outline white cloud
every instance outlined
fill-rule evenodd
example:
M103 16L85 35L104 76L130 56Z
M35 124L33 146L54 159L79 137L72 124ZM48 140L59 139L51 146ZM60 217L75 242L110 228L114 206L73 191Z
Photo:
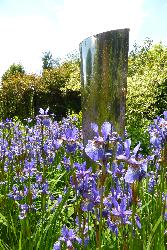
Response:
M15 16L0 16L0 31L1 35L0 46L0 75L14 62L21 62L28 71L39 72L41 65L41 60L42 52L49 50L55 53L55 55L61 57L73 50L78 48L80 42L88 36L109 30L120 28L130 28L130 41L135 40L141 27L144 16L143 7L143 0L72 0L64 0L62 5L58 2L51 0L47 1L48 4L43 0L43 5L39 6L39 8L45 8L46 12L45 15L30 15L13 17Z

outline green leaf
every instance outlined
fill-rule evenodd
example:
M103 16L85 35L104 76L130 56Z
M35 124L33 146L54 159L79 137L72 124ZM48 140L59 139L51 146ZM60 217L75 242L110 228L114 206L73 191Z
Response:
M154 236L155 233L158 227L162 220L162 215L161 215L155 224L149 237L148 241L147 250L153 249L151 247Z
M7 227L8 225L7 220L4 215L3 216L0 212L0 223Z

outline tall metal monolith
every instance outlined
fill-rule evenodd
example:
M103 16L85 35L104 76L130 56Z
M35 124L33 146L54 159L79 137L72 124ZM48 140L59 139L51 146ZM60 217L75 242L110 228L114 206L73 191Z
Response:
M129 45L129 29L121 29L117 30L113 30L95 35L84 40L80 44L81 68L82 102L83 124L83 140L85 145L89 139L93 139L94 135L93 131L91 129L91 123L94 122L101 126L104 121L112 122L116 130L121 134L123 134L125 123L125 108L127 84L128 53Z

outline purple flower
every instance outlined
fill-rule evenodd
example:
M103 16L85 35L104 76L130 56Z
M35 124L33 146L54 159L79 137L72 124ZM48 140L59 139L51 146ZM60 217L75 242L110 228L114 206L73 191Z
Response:
M35 174L36 170L35 163L33 159L31 161L25 160L25 166L23 170L23 172L24 172L26 176L30 176L28 175L33 176Z
M79 137L79 132L77 128L75 127L69 128L69 127L65 129L63 133L61 139L62 137L62 140L66 142L66 149L68 153L71 153L76 151L78 142L77 141Z
M88 141L88 145L87 143L85 150L86 153L90 158L91 159L94 161L98 161L103 159L104 155L104 151L105 153L104 149L100 146L97 147L94 142L95 141Z
M116 236L118 236L118 228L117 224L112 222L109 217L107 220L107 223L110 230L114 233L115 233Z
M156 136L156 135L152 133L151 135L150 142L152 145L155 145L153 146L158 148L161 144L161 139Z
M129 164L130 166L127 171L125 175L125 181L129 183L133 183L136 180L140 180L146 176L147 168L147 161L138 156L138 160L137 158L136 160L140 146L140 142L133 150L131 155L130 147L131 145L131 141L130 139L126 139L124 143L124 151L122 144L118 143L117 150L117 157L116 155L117 160L121 160Z
M23 199L23 196L22 196L20 191L17 186L14 185L12 188L13 192L9 193L8 196L8 197L17 201L19 201Z
M115 178L119 177L123 175L125 171L123 163L121 163L120 161L119 166L116 161L112 163L112 169L110 170L107 164L107 171L110 175L111 173L114 179Z
M97 124L93 123L92 122L91 126L93 130L96 134L97 135L93 140L89 140L87 146L86 144L85 150L86 154L94 161L96 162L97 161L104 160L110 156L112 155L112 151L107 148L106 146L109 140L109 135L111 135L111 124L108 122L104 122L101 128L101 132L103 137L100 137L98 133L98 128Z
M133 165L140 165L141 163L141 161L137 161L136 158L140 147L140 143L136 146L132 152L132 155L130 149L131 144L131 140L130 139L126 139L124 143L124 149L123 151L123 147L121 143L118 143L117 148L117 153L116 158L119 160L121 160Z
M66 246L70 248L74 246L73 245L74 242L78 242L80 245L82 241L78 236L77 238L75 231L73 229L69 229L64 225L61 231L61 236L59 238L59 243L62 242L63 242L67 245ZM60 243L59 245L57 241L54 246L54 247L59 247L60 245ZM56 249L56 248L52 248L55 249ZM60 248L57 248L58 249Z
M61 246L60 242L55 242L53 248L53 250L61 250Z
M41 193L46 194L50 193L48 191L48 183L46 182L44 183L42 183L41 188L42 188Z
M121 201L120 206L119 204L114 197L112 200L115 208L112 209L111 213L116 216L120 217L122 222L124 223L122 224L130 224L130 222L128 220L129 216L133 213L132 212L131 210L126 210L127 205L126 203L126 199L124 196Z
M51 119L49 117L45 117L47 118L43 119L43 124L47 127L49 127L51 124Z
M167 111L165 111L163 112L164 118L166 121L167 119Z
M64 155L62 162L61 162L67 171L70 171L71 167L70 158L68 158L65 156Z
M154 189L156 182L154 174L149 180L148 185L148 192L152 193L154 190Z
M167 141L167 111L164 111L163 116L164 114L164 118L160 117L157 117L157 119L154 119L154 124L151 124L149 128L150 139L150 143L151 143L153 149L154 155L158 156L159 159L161 156L161 152L160 152L162 148Z
M42 183L42 174L37 174L36 177L36 182L38 183Z
M25 218L26 218L28 210L29 210L29 206L26 204L21 204L20 207L21 211L20 212L19 219L21 219L21 220Z
M98 125L95 123L91 123L91 127L92 129L95 133L97 137L99 136L98 129Z
M111 123L107 122L104 122L101 127L101 132L104 140L107 140L108 137L111 133L111 127L112 129ZM98 137L99 137L98 129L98 125L95 123L91 123L91 127L94 132L95 132L97 138Z
M111 127L112 129L111 123L107 122L105 122L102 124L101 131L101 132L103 136L104 140L107 140L108 137L111 133Z
M86 199L82 202L81 207L83 211L93 211L93 209L95 206L100 204L100 193L98 189L97 191L97 187L96 189L95 187L91 189L89 195L88 193L87 199Z
M139 229L141 229L141 225L140 218L137 214L135 217L135 219L136 223Z
M140 181L146 176L147 168L147 164L148 163L145 162L141 163L141 166L137 166L137 167L132 165L132 166L129 167L125 175L125 181L128 183L132 183L137 180Z
M39 113L42 115L47 115L49 110L49 107L45 110L41 108L39 109Z
M68 128L65 130L63 136L62 134L62 139L69 142L75 142L78 138L78 129L75 127L71 128Z
M75 176L74 174L70 179L70 181L72 185L78 192L78 193L83 196L81 197L88 198L88 194L89 194L91 189L94 185L95 182L94 177L92 174L92 170L91 168L87 169L86 166L86 162L85 162L81 164L77 163L74 163L74 167L76 168Z
M63 142L63 140L59 139L53 139L52 144L56 151L57 150L61 147L61 146Z
M77 145L78 144L74 143L69 144L69 142L66 146L67 153L71 153L76 151L77 147Z
M58 199L57 197L57 203L60 204L62 200L62 195L59 195Z

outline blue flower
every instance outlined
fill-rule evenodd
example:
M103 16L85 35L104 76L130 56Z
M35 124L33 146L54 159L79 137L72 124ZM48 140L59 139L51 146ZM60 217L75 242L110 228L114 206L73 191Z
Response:
M130 222L128 220L129 216L133 213L132 212L131 210L126 210L127 205L126 203L126 199L124 196L121 201L120 206L119 204L115 198L112 199L115 209L114 207L111 212L112 212L112 214L116 216L121 218L122 222L125 224L130 224Z
M60 242L55 242L53 248L53 250L61 250L61 246Z
M152 193L154 190L154 189L156 182L154 174L153 176L151 176L150 180L149 178L148 187L148 192Z
M33 158L31 161L25 160L25 166L23 170L23 172L24 172L26 176L30 176L28 175L33 176L35 174L36 170L35 162Z
M102 124L101 131L101 132L103 136L104 140L107 140L108 137L111 133L111 127L112 129L111 123L107 122L105 122Z
M114 233L115 233L116 236L118 236L118 228L117 224L112 222L110 218L108 218L107 221L108 226L110 230Z
M101 146L97 147L94 142L95 141L88 141L88 143L85 148L85 151L87 155L88 156L94 161L98 161L103 159L104 155L104 151L105 152L103 148Z
M93 186L94 186L95 180L92 174L92 170L91 168L87 169L86 166L86 162L85 162L81 164L77 163L74 163L74 166L76 169L75 175L71 176L70 180L72 185L78 192L79 195L82 195L83 198L88 198L88 194L90 194L90 191Z
M107 122L104 122L101 127L101 132L104 140L107 140L108 137L111 133L112 126L111 123ZM91 123L91 127L94 132L95 132L97 138L98 137L99 137L98 129L98 125L95 123Z
M98 125L95 123L91 123L91 127L94 132L95 132L97 138L99 136L98 129Z
M141 162L136 160L136 157L138 153L140 146L140 142L133 150L131 155L130 145L131 147L131 139L126 139L124 143L124 149L123 151L123 147L121 143L118 143L117 146L117 154L116 156L117 160L121 160L126 162L130 164L136 165L140 165Z
M154 119L154 124L151 124L149 128L150 139L150 143L151 143L153 149L154 155L158 156L159 159L161 157L161 153L160 152L165 143L167 143L167 111L164 111L163 116L164 114L164 118L160 117L157 117L157 119Z
M128 163L129 167L125 175L125 181L129 183L133 183L136 180L140 180L146 176L147 168L147 162L144 158L143 160L141 155L139 159L138 152L140 148L140 143L133 149L132 154L130 148L131 144L131 140L130 139L126 139L124 143L124 151L122 144L118 143L117 148L117 157L116 155L117 160L119 160Z
M103 162L106 158L111 156L112 155L112 151L107 148L106 147L107 142L108 144L109 139L109 135L111 135L111 129L112 127L110 123L108 122L104 122L102 125L101 129L101 133L103 137L100 137L98 133L98 125L94 123L91 124L91 127L96 134L96 136L93 140L89 140L87 146L86 144L85 150L86 154L95 162L103 160Z
M65 129L65 130L62 136L62 139L69 142L75 142L78 138L78 134L79 132L77 128L75 127L71 128L69 128Z
M61 249L60 246L61 246L61 242L64 242L68 248L72 248L73 247L73 243L76 242L78 242L80 245L82 241L78 236L77 238L76 234L73 229L69 229L64 225L61 231L61 235L58 240L54 245L53 250L57 250Z
M140 219L138 215L135 216L136 225L137 225L140 230L141 228L141 224Z
M134 167L132 166L129 167L125 175L125 181L129 183L132 183L137 180L140 181L146 176L147 168L147 163L145 162L144 161L141 165L141 166Z

